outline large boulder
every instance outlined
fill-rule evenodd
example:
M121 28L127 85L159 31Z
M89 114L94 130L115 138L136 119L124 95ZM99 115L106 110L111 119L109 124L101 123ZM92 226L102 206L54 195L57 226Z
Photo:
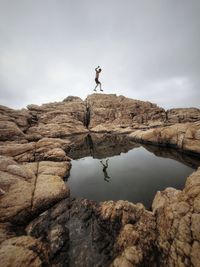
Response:
M13 157L16 161L27 162L34 161L35 159L35 143L33 142L21 144L14 142L10 143L5 143L1 145L0 146L0 155L8 156Z
M24 132L28 127L29 125L29 120L31 116L28 111L24 109L20 110L16 110L3 106L0 105L0 141L5 141L10 140L8 141L15 140L19 140L17 141L23 140L25 139Z
M176 108L168 110L167 110L166 114L168 123L173 124L178 123L193 122L200 121L200 109L196 108Z
M18 141L25 140L25 136L21 129L16 125L16 123L9 121L0 121L0 141L5 141L10 140L8 141L16 140Z
M17 142L5 143L1 145L0 146L0 155L9 156L13 157L16 161L21 162L30 162L46 160L57 161L68 161L69 159L66 155L65 151L68 147L70 142L68 141L70 140L64 140L56 138L43 138L36 142L32 142L21 144L15 143Z
M166 117L165 110L152 103L136 100L131 99L123 96L119 96L108 94L94 94L87 97L85 101L88 108L90 112L90 122L89 126L91 130L98 125L101 125L108 129L109 129L111 125L120 126L126 127L130 126L137 127L141 124L148 125L158 125L163 124Z
M191 266L196 267L200 267L200 253L199 255L200 247L200 168L187 178L186 185L183 191L180 191L172 188L168 188L161 192L157 192L152 206L157 222L157 246L160 253L160 266L182 266L187 267Z
M69 162L66 161L62 162L52 162L44 161L46 162L27 163L23 165L18 165L12 158L0 156L0 185L1 191L0 200L0 222L11 222L24 223L35 214L37 214L46 209L58 201L68 196L69 196L69 189L62 179L64 177L69 174L69 170L71 166Z
M135 131L128 135L135 141L156 144L154 145L172 146L181 150L194 153L200 153L200 122L195 122L193 123L182 123L164 127L159 127L154 129L144 130L139 130Z
M113 228L115 228L116 223L120 224L118 233L115 240L114 249L117 255L109 266L112 267L119 267L124 266L129 267L140 266L148 263L149 265L153 264L154 259L152 258L154 248L154 244L156 237L155 229L156 229L155 219L152 213L148 211L146 211L143 205L139 203L136 205L127 201L110 201L101 203L100 209L101 219L105 221L109 221Z
M79 98L75 98L71 97L72 98L66 99L62 102L57 102L46 104L39 106L35 105L31 105L27 106L30 113L37 118L37 124L33 125L26 131L26 135L27 139L32 140L39 139L43 137L51 137L56 138L65 137L72 134L79 133L84 133L89 131L84 127L85 115L85 105L83 101Z

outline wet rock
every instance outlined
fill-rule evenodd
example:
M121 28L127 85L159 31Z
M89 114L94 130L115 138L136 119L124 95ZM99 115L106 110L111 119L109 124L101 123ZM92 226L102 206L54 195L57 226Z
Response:
M70 198L63 200L34 220L26 227L27 234L40 239L48 248L50 257L50 261L53 266L65 266L66 262L70 266L84 266L88 267L95 266L124 266L122 264L130 264L125 266L138 266L145 262L153 262L149 255L152 251L155 240L155 220L151 212L147 212L142 204L135 205L126 201L110 202L104 202L99 205L92 201L86 200L74 200Z
M129 262L129 266L138 266L142 263L151 261L149 255L152 251L155 240L155 220L151 212L147 212L141 204L135 205L126 201L110 202L104 202L99 205L93 201L73 199L68 198L63 200L34 220L26 227L27 234L40 239L48 248L50 252L50 263L57 266L65 266L66 262L70 266L84 266L88 267L95 266L120 266L119 264L124 264ZM62 256L65 252L65 257Z
M37 218L30 223L26 228L26 233L34 237L35 238L39 238L42 243L46 246L49 252L49 258L52 266L66 266L68 261L69 231L66 224L69 219L69 200L65 199L60 202L50 209L42 214Z
M107 262L109 262L112 252L113 237L108 232L104 226L104 228L99 224L98 219L96 204L92 202L84 200L74 200L68 198L60 202L33 221L26 227L27 234L40 239L48 248L50 252L50 261L52 266L87 266L85 267L94 266L106 266Z

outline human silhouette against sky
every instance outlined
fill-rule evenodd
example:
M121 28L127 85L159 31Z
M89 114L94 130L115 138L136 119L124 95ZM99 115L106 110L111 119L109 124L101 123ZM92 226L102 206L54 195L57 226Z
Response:
M100 164L101 163L103 167L104 179L105 181L109 182L110 176L109 178L107 171L109 158L108 160L107 158L106 163L105 165L102 160L101 162L100 160Z
M101 87L101 82L99 80L99 75L101 71L100 67L98 66L99 67L95 68L96 74L95 79L96 85L94 91L96 91L96 89L99 85L100 87L100 91L103 91Z

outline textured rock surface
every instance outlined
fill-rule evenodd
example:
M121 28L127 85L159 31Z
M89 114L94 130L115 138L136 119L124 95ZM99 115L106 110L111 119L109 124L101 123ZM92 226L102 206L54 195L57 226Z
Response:
M196 108L178 108L174 109L171 109L166 112L167 120L168 122L173 124L178 123L192 122L199 121L200 119L200 110Z
M93 155L93 157L100 158L113 153L112 147L117 143L114 154L122 148L126 151L133 146L139 146L133 142L125 142L118 136L109 136L108 133L124 133L130 140L150 143L161 146L171 146L189 153L200 154L200 110L196 108L165 110L149 102L140 101L114 95L98 94L92 94L84 101L77 97L68 97L62 102L58 102L41 105L29 105L25 110L14 110L0 105L0 257L2 266L83 266L88 267L99 266L122 267L145 266L161 266L200 267L200 257L200 169L188 178L184 190L180 191L170 188L156 194L153 204L153 213L145 210L142 204L135 204L124 201L110 201L98 204L88 200L71 199L69 189L63 178L68 177L71 164L68 155L78 159L82 155ZM175 152L173 158L192 164L186 155L177 156ZM164 150L151 151L165 157ZM107 134L87 135L89 131ZM79 136L75 139L74 134L85 133ZM198 157L194 166L200 165ZM156 250L160 253L155 255Z
M166 111L154 104L147 102L132 99L122 96L118 96L110 94L91 94L83 102L80 98L70 96L61 102L57 102L46 104L40 106L34 105L29 105L27 110L25 109L17 111L0 105L0 143L14 141L18 143L26 143L32 141L37 141L45 137L52 138L64 138L79 133L88 133L88 128L92 131L98 133L104 132L121 133L132 133L138 141L140 139L157 144L169 144L174 145L183 150L199 153L199 134L200 110L196 108L172 109ZM61 150L55 149L48 153L47 157L54 158L58 153L62 159L63 154ZM34 161L34 155L28 155L26 161ZM21 161L25 161L23 155ZM184 143L182 142L184 137Z
M47 161L43 162L29 163L21 165L15 162L12 158L0 156L0 187L3 192L0 197L0 221L4 222L8 221L12 222L23 223L29 219L34 214L46 209L59 200L69 195L69 189L63 182L62 178L68 174L70 167L70 162L49 162Z
M161 127L144 131L145 130L138 130L134 132L129 135L133 140L141 142L145 142L154 144L158 145L171 146L175 147L181 150L183 150L187 152L191 152L200 154L200 122L195 122L193 123L187 123L175 124L171 126Z
M33 105L29 105L28 108L29 112L36 118L35 122L26 132L27 138L30 140L39 139L43 137L49 137L58 138L67 136L72 134L79 133L83 133L89 131L84 127L85 113L85 106L83 101L80 98L70 97L61 102L59 102L44 104L41 106Z
M47 249L40 241L33 238L29 236L22 236L18 237L14 237L4 241L0 244L0 252L1 266L8 267L17 267L21 266L26 267L41 267L45 265L48 266L49 264L48 255L48 251Z
M186 186L182 192L172 188L168 188L161 192L157 192L153 204L153 211L156 217L158 234L157 241L157 246L160 252L160 266L185 266L200 267L200 258L199 254L200 250L200 168L187 179Z
M30 223L26 228L27 234L40 239L48 248L51 253L51 264L60 263L59 267L65 264L69 266L84 266L88 267L93 266L124 266L115 263L123 261L130 261L130 266L134 266L135 262L139 265L142 263L150 264L152 256L150 256L153 249L153 245L155 240L155 219L152 213L145 210L142 204L135 205L124 201L112 202L105 202L98 205L92 201L67 199L69 200L64 200Z
M4 106L0 106L0 141L13 140L25 140L24 131L27 129L28 125L28 121L31 117L28 111L24 109L22 110L14 110Z
M44 160L61 161L69 160L64 150L67 149L68 146L70 142L68 140L64 140L56 138L43 138L36 142L32 142L21 144L19 144L15 142L9 143L5 143L1 145L0 146L0 155L10 156L14 158L16 161L21 162L31 162Z
M120 126L125 128L130 126L135 127L143 125L159 125L163 123L166 117L164 109L160 108L156 105L149 102L145 102L131 99L121 96L117 97L116 95L98 94L94 94L87 97L86 102L89 107L90 111L90 130L97 130L96 126L101 125L103 132L104 128L108 130L114 128L111 126Z
M142 204L136 204L130 203L126 201L119 201L115 202L111 201L109 202L105 202L101 204L101 217L104 220L108 220L111 224L116 224L117 221L120 225L119 232L118 232L114 246L114 250L117 255L112 261L110 267L130 266L130 267L143 265L147 264L152 265L154 261L153 256L154 244L156 237L155 230L156 228L155 219L151 212L146 211Z

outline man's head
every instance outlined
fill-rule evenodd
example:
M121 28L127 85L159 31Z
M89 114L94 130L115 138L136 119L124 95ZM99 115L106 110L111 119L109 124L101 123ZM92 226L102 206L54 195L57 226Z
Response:
M99 69L99 72L101 72L101 69Z

